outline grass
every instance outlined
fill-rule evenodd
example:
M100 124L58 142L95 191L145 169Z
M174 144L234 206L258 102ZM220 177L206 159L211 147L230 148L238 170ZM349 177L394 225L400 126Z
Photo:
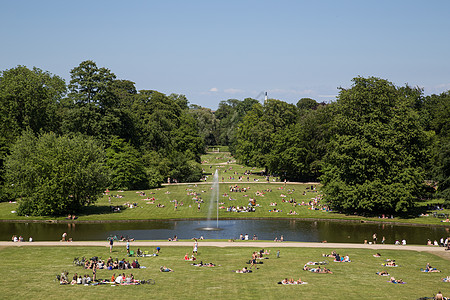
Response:
M334 249L341 254L348 254L353 263L333 263L330 258L328 267L334 274L316 274L302 270L302 266L309 261L323 261L322 253L332 252L328 249L310 248L282 248L280 258L275 258L276 248L271 248L271 256L251 274L237 274L232 271L246 266L252 252L260 249L232 247L234 248L202 247L200 242L198 260L222 265L214 268L201 268L192 266L183 260L184 253L192 251L192 247L164 247L159 257L139 258L140 263L147 269L125 270L126 275L132 272L138 280L151 278L156 281L156 285L124 286L62 286L54 281L55 275L67 270L70 276L76 272L80 274L93 274L80 267L72 266L73 257L83 256L87 257L98 256L105 259L110 256L108 247L47 247L3 247L0 251L4 276L0 276L0 290L3 299L18 299L23 297L45 299L87 299L125 297L133 299L148 297L159 299L209 299L213 298L226 299L281 299L320 298L329 297L335 299L415 299L426 296L431 296L441 289L445 296L450 296L450 284L441 282L440 278L450 274L450 265L446 260L428 253L394 250L381 251L382 257L377 259L372 256L374 250L360 249ZM408 283L403 285L388 283L386 277L376 276L376 271L386 270L397 279L402 279ZM283 286L276 283L287 277L296 279L300 277L309 284L298 286ZM387 258L395 259L400 266L396 268L386 268L381 266L382 261ZM443 273L423 273L419 271L428 262ZM112 258L121 258L126 256L125 246L115 247ZM99 270L96 278L109 278L118 271ZM160 273L159 268L162 264L176 271L172 273Z
M220 192L219 200L222 207L237 206L247 206L250 198L254 198L259 206L254 213L243 213L227 212L224 208L219 211L219 218L295 218L359 220L409 223L433 225L450 225L449 223L441 223L442 219L431 217L419 217L407 219L396 218L392 219L367 218L309 209L311 206L295 206L282 200L296 199L297 203L308 202L321 194L319 184L296 184L279 182L279 178L273 177L269 178L270 183L266 183L266 178L260 175L261 169L247 167L234 163L226 163L233 160L229 152L214 153L210 152L202 157L204 165L204 173L207 177L206 182L183 185L171 185L144 191L146 196L141 196L138 191L112 191L101 199L93 206L85 208L83 212L78 215L80 221L98 221L165 219L187 219L206 218L211 194L212 175L217 168L219 172ZM0 203L0 220L29 220L30 218L18 216L10 211L17 211L17 203ZM230 192L230 187L236 185L241 188L247 188L247 192ZM120 213L111 213L110 205L125 207ZM64 220L64 217L33 217L34 220L47 220L51 219ZM201 198L205 203L201 204L201 208L199 212L194 197ZM184 203L175 210L173 200ZM138 203L135 208L126 208L126 204ZM146 199L155 197L155 203L151 204ZM269 204L274 202L278 203L276 207L271 207ZM288 215L291 210L295 211L297 215ZM157 207L157 203L164 204L164 208ZM268 212L276 208L282 212ZM256 192L263 192L263 196L257 196ZM440 212L450 213L449 209ZM316 187L315 192L310 186ZM247 172L251 175L243 175ZM111 202L108 201L111 195Z

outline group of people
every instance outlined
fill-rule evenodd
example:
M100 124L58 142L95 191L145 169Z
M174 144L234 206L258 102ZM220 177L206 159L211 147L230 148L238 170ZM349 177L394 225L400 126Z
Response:
M14 242L23 242L24 240L22 236L13 235L11 239L13 243ZM30 236L28 241L31 242L33 241L32 237Z
M114 261L111 256L107 259L106 263L104 260L100 259L97 257L93 257L90 259L85 261L84 264L84 268L87 269L93 269L91 270L102 269L112 270L116 269L120 270L133 269L137 269L141 268L140 264L137 259L131 261L129 260L122 259L120 260L116 258Z

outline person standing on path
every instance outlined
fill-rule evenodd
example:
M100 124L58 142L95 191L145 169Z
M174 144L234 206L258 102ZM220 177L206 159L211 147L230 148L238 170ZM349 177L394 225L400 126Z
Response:
M114 242L113 243L113 238L110 238L109 245L110 249L110 253L112 253L113 246Z
M198 244L197 239L194 239L194 241L193 254L195 253L197 256L198 252Z
M377 235L375 232L373 235L373 244L376 244L377 239Z
M130 244L128 240L126 245L127 253L129 256L130 252Z
M65 231L62 235L62 241L66 241L67 234Z

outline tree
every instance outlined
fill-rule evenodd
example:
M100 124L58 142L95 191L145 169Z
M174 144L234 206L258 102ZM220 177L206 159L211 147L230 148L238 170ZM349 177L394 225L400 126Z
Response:
M103 141L107 141L116 136L129 140L133 139L134 124L129 111L134 99L136 92L133 82L125 80L115 80L116 76L107 68L98 68L93 61L88 60L83 62L78 66L71 70L71 80L69 84L69 95L70 103L66 109L62 126L63 133L67 133L76 132L95 137Z
M246 164L259 166L268 168L271 160L270 154L273 147L273 135L284 129L297 121L298 113L296 106L279 100L269 99L264 106L257 104L253 105L252 110L246 114L238 129L236 141L236 158Z
M211 109L198 106L192 105L188 112L195 118L197 125L198 129L198 133L207 146L218 145L218 129L219 123Z
M95 62L89 60L79 63L81 64L70 71L71 76L71 80L68 87L70 92L69 97L76 103L82 103L86 104L90 103L94 103L102 107L107 107L115 104L116 99L112 94L111 86L116 78L116 75L106 68L98 68Z
M325 198L335 210L348 213L354 212L375 214L380 213L409 213L419 199L424 188L424 172L423 168L428 158L427 154L431 138L431 134L423 130L420 118L414 108L410 97L406 97L402 91L386 80L372 77L368 78L357 77L353 79L353 86L349 89L341 89L335 106L336 110L333 122L333 137L330 143L328 153L324 161L322 181L324 185Z
M0 73L0 187L3 182L3 166L6 155L10 152L10 148L17 138L21 135L23 131L28 129L36 133L43 131L59 131L60 119L57 112L59 103L66 91L66 86L64 80L59 77L36 68L31 70L24 66L16 66L18 67L4 71Z
M6 172L7 186L15 197L19 199L18 215L53 216L78 212L84 206L94 203L102 193L107 185L108 173L104 163L105 159L104 151L101 145L91 138L79 136L70 137L66 136L58 136L53 133L45 133L37 137L27 130L17 141L12 148L11 154L6 159Z
M273 146L270 153L269 166L269 171L279 175L291 181L317 181L320 175L320 167L323 158L327 152L327 147L330 137L330 127L333 116L332 104L325 106L320 106L315 110L311 110L305 111L297 123L288 126L273 135Z
M122 139L114 138L110 141L110 145L106 150L107 164L110 170L110 187L113 189L145 189L149 186L145 169L143 163L137 150Z

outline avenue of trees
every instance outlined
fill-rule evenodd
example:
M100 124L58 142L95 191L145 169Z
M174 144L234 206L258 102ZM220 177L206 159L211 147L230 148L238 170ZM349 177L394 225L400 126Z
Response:
M418 202L431 197L443 198L450 207L450 91L437 95L424 96L422 89L406 86L398 87L384 79L355 77L349 89L341 89L335 102L319 103L313 99L303 97L295 105L276 99L269 99L263 103L251 98L242 100L232 99L221 101L216 111L190 103L184 95L173 94L167 95L154 90L137 90L132 81L120 79L110 70L87 60L70 70L71 78L68 84L60 77L38 69L21 66L0 72L0 201L19 200L18 213L22 215L60 215L78 212L83 206L94 203L105 189L144 189L158 186L169 179L173 182L199 181L202 176L200 158L207 146L226 145L241 164L262 167L268 175L276 175L289 181L319 181L323 183L324 199L336 211L347 213L372 214L410 214Z

